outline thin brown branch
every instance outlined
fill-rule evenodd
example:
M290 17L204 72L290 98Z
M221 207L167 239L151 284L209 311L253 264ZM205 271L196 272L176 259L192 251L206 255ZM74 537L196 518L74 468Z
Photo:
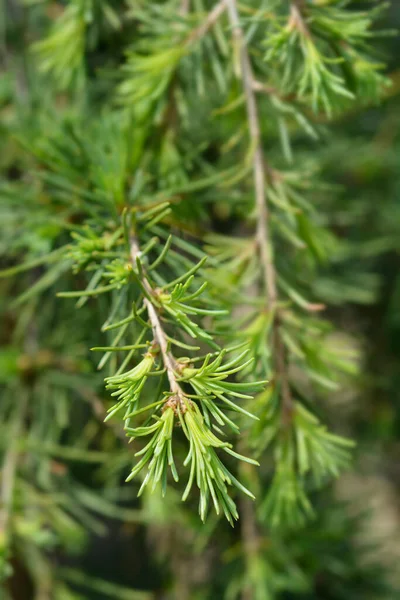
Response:
M306 37L310 37L310 33L305 22L301 11L304 5L303 0L293 0L291 5L290 12L289 26L293 29L297 29L300 33L302 35Z
M145 297L144 301L153 332L154 340L159 347L162 359L167 375L173 397L166 401L174 408L178 403L180 408L184 413L186 410L185 395L177 380L176 371L176 362L171 352L169 351L167 337L165 333L159 316L153 304L149 299ZM140 254L139 244L135 238L131 238L131 258L134 268L136 268L136 261ZM146 277L143 277L142 284L147 293L150 297L154 295L154 291Z
M172 354L168 348L168 342L159 316L154 305L149 299L145 297L144 302L153 331L154 340L159 347L162 359L170 385L170 389L173 395L166 403L174 408L179 407L184 413L187 408L187 400L185 400L185 395L177 380L175 372L176 368L176 362ZM221 0L208 14L204 21L197 29L193 30L186 40L186 44L190 44L202 38L213 26L226 8L226 0ZM134 269L136 266L136 260L140 253L140 249L136 238L131 237L131 258ZM190 7L190 0L182 0L179 11L180 16L186 16ZM149 297L154 296L154 292L147 278L143 277L142 283Z
M236 0L227 0L228 11L235 39L239 48L241 73L245 96L251 141L254 147L253 162L253 171L256 205L258 218L257 223L257 240L262 260L267 297L271 306L275 307L277 299L277 291L276 280L272 257L270 233L268 225L269 219L269 210L266 201L266 179L264 169L264 160L261 142L261 134L256 101L253 87L255 79L253 75L249 57L243 33L240 24Z
M191 32L186 41L188 45L202 38L214 25L222 14L226 9L228 4L227 0L220 0L212 10L208 13L206 18L202 24L196 29Z
M291 93L292 94L282 95L277 88L273 87L274 86L264 84L257 80L253 80L252 85L254 91L258 93L262 93L268 96L272 96L281 101L282 102L291 102L296 99L295 94Z
M273 344L275 359L275 367L280 386L282 402L282 419L285 424L289 421L292 410L292 399L287 370L285 349L280 330L280 317L278 307L278 301L277 280L273 258L272 241L270 227L270 213L267 201L267 180L265 170L266 164L263 153L258 111L254 87L255 78L253 73L245 38L241 27L236 0L226 0L229 17L236 43L239 51L241 76L244 90L251 142L253 147L253 174L257 215L257 226L256 235L263 271L265 290L270 310L274 311Z

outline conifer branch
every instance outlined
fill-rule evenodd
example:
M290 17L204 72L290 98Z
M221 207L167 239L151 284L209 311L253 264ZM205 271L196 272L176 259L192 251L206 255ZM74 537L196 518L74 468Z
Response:
M257 216L257 227L256 234L263 271L263 276L269 309L274 312L273 345L275 353L275 365L278 378L281 385L282 411L282 420L285 425L290 421L293 405L288 377L284 345L280 332L278 301L277 280L272 253L272 240L270 226L270 213L267 201L267 184L265 168L265 159L263 153L257 104L254 89L255 80L244 35L240 23L236 0L227 0L228 12L234 35L239 48L241 74L246 102L246 107L251 141L254 147L253 162L253 175Z
M167 375L171 391L174 395L173 400L170 398L168 401L175 409L178 405L183 414L186 410L186 405L184 399L184 394L178 382L175 372L175 359L168 349L168 341L159 317L151 301L145 297L144 301L152 328L155 341L159 347L162 359ZM140 255L140 250L136 238L132 237L130 249L133 268L135 268L137 263L137 259ZM154 290L145 276L142 281L143 286L150 296L154 295Z

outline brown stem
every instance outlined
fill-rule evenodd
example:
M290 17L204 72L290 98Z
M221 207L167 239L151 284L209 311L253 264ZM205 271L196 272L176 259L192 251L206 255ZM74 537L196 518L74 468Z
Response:
M184 392L178 383L175 372L176 366L176 362L172 354L168 349L168 341L159 317L153 303L145 296L144 301L152 328L154 337L159 347L163 362L170 385L170 390L174 395L173 399L169 399L169 404L175 408L178 404L180 408L184 413L187 408ZM189 35L186 41L188 45L203 37L216 22L226 8L227 4L226 0L220 0L220 2L210 11L202 24ZM136 265L136 258L141 254L137 240L133 237L131 240L131 258L134 268ZM182 0L179 12L181 16L185 16L188 12L190 7L190 0ZM154 295L154 291L146 277L144 277L142 283L149 296Z
M282 102L293 102L296 98L295 94L291 93L292 94L282 95L274 86L264 84L257 80L253 80L252 84L253 86L253 90L258 93L262 93L268 96L273 96Z
M278 296L276 275L272 253L272 241L270 227L270 213L267 201L267 187L258 111L254 87L255 81L244 35L240 23L236 0L226 0L228 12L233 31L233 34L239 49L241 77L243 83L251 141L254 148L253 161L253 174L257 215L257 225L256 236L263 269L263 279L269 307L275 314L272 339L275 356L275 368L281 388L282 408L282 418L284 425L288 422L292 409L292 401L287 369L285 348L280 331L280 317L278 307Z
M206 18L202 24L198 28L191 32L186 41L188 45L202 38L213 26L221 15L226 9L228 4L227 0L220 0L212 10L208 14Z
M278 309L278 295L276 274L272 254L272 243L270 227L270 213L267 201L267 182L265 170L266 164L264 160L257 104L255 95L256 89L255 81L245 40L240 24L236 0L227 0L227 6L234 37L239 49L241 78L243 83L250 134L253 149L253 175L257 216L256 238L263 269L263 278L266 296L270 310L274 311L274 321L272 339L275 356L275 369L281 385L282 409L282 421L286 423L288 416L291 412L292 402L287 372L285 350L280 331L280 321ZM257 519L253 504L246 498L241 501L241 528L245 556L248 563L254 560L260 549L260 537L257 526ZM242 600L251 600L253 596L253 591L251 587L245 587L242 592Z
M257 241L261 256L268 300L270 305L275 306L277 299L277 290L275 273L272 258L270 233L268 225L269 219L269 210L266 200L266 181L263 162L264 162L257 106L253 88L254 79L247 49L240 23L237 7L235 0L227 0L228 11L234 35L240 51L240 59L241 73L244 89L251 141L254 147L253 162L253 173L256 205L258 217L257 222Z
M305 22L304 21L303 16L301 11L304 5L303 0L293 0L291 5L290 12L289 26L294 29L297 29L303 36L308 37L310 36L310 33Z
M186 405L183 391L178 382L175 372L176 366L176 362L172 354L168 349L168 341L158 314L153 304L149 299L145 297L144 302L152 328L155 342L158 344L163 362L170 385L170 389L174 396L172 405L178 403L182 411L186 412ZM139 245L136 238L131 238L131 258L134 269L136 266L136 260L140 253ZM142 284L149 296L154 296L154 291L145 275L142 280Z

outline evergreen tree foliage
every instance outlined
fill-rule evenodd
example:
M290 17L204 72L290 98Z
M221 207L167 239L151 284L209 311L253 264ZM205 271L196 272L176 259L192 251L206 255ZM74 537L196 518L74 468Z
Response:
M76 600L85 598L270 600L279 599L395 599L400 593L387 565L372 559L370 548L357 535L370 515L356 515L339 495L341 477L368 453L368 418L347 405L368 401L375 391L361 367L372 360L360 346L362 312L378 307L382 264L398 250L397 208L389 200L378 211L376 201L388 169L397 164L394 140L384 138L378 161L371 131L362 121L366 109L397 93L396 78L387 75L381 38L388 39L391 7L379 1L322 0L0 0L0 134L4 151L0 159L1 302L4 327L0 337L1 430L0 573L5 600ZM90 542L122 536L127 535L128 578L120 565L91 568ZM386 307L388 327L396 331L397 281Z

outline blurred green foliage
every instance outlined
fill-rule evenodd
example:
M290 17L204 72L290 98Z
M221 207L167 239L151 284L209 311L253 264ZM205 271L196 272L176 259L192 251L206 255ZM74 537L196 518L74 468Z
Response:
M223 10L212 1L82 0L0 0L0 248L1 252L0 413L0 579L5 600L151 599L332 600L396 600L400 595L398 571L400 519L398 515L400 398L398 393L400 269L399 259L400 134L398 40L400 10L396 3L331 0L227 2ZM258 141L262 147L277 298L273 303L254 235L260 222L252 177ZM176 379L185 396L168 387L169 366L152 340L151 305L164 327L168 351L177 360ZM261 137L252 135L244 83L250 67ZM142 461L137 439L149 435ZM161 480L166 494L151 493ZM357 441L351 464L349 439ZM330 480L345 469L346 475L335 484ZM222 516L240 520L233 529ZM289 390L289 411L285 405L285 384ZM138 247L132 253L132 227ZM240 31L233 19L238 8Z

